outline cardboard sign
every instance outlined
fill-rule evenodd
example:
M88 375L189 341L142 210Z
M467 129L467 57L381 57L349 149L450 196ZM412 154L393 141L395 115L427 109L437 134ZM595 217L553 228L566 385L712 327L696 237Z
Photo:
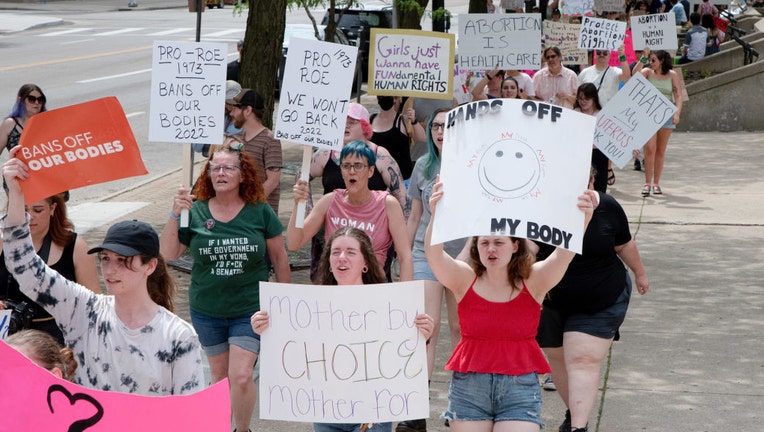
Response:
M2 364L0 371L0 382L3 390L0 394L0 404L3 408L2 431L89 431L131 432L136 431L157 432L170 430L207 431L221 431L230 429L230 401L228 379L224 380L206 389L190 395L153 397L89 389L58 378L3 342L0 342L0 357Z
M636 74L615 95L598 115L594 137L594 144L601 151L621 169L631 160L633 151L641 148L653 134L672 118L677 109L675 105L668 99L640 74Z
M461 68L455 63L453 72L454 78L453 97L457 104L461 104L469 102L472 100L471 91L468 81L470 71Z
M594 0L594 7L597 11L602 12L625 12L625 7L626 3L622 0Z
M441 179L444 185L444 194L435 213L432 242L436 243L477 235L508 235L536 240L581 253L584 214L577 208L577 199L587 188L591 162L592 140L595 118L569 109L535 101L515 99L494 99L475 102L456 108L448 113L443 145Z
M518 70L537 70L541 68L541 14L468 14L459 16L459 32L458 63L461 68L474 71L481 70L503 69Z
M290 421L342 423L376 423L429 417L429 393L427 379L426 342L414 324L415 317L424 310L424 281L398 283L352 286L314 286L260 282L260 300L262 309L269 312L270 326L261 336L259 400L261 418Z
M0 340L4 340L7 338L9 329L10 322L12 311L7 309L2 309L4 310L0 310Z
M678 46L677 35L674 13L670 13L633 16L630 19L633 38L633 46L635 51L641 51L645 48L649 48L653 51L658 50L677 50Z
M454 54L455 35L439 32L371 28L369 67L368 95L406 96L439 99L452 99L453 83L452 75Z
M224 128L225 85L227 62L227 45L222 43L162 41L155 41L153 47L149 140L158 142L222 144Z
M30 118L27 122L19 144L21 148L16 155L27 164L30 170L30 178L20 183L27 202L35 202L64 191L123 178L147 174L134 136L121 106L116 97L109 97L40 113Z
M545 20L543 23L543 33L542 38L544 47L549 47L556 46L561 50L562 56L562 64L567 65L577 65L584 64L588 61L587 51L578 48L578 41L580 30L580 24L575 24Z
M563 17L572 17L593 16L594 0L560 0L560 9Z
M582 21L578 40L577 47L586 50L600 50L615 51L624 44L627 24L625 22L596 18L585 16Z
M357 47L338 44L315 40L292 37L289 43L289 48L286 61L274 134L275 138L311 146L333 150L341 150L357 54Z

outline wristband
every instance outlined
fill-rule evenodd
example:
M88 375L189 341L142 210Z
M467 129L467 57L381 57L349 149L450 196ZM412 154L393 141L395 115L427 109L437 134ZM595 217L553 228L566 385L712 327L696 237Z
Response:
M625 55L620 55L619 57L619 61L624 62L628 59L627 58Z
M491 74L486 73L485 75L486 79L487 77L489 81L490 80L493 78L489 75Z
M411 122L411 124L412 126L418 124L418 121L415 117Z
M180 220L180 216L175 216L171 209L168 213L170 218L176 221L178 221Z
M641 63L646 64L648 60L648 58L644 56L642 56L642 58L641 56L639 60L640 62Z

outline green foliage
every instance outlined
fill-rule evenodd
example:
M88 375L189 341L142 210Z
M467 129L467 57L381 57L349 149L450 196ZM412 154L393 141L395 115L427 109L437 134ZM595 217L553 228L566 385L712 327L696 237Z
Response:
M396 0L396 6L400 12L405 13L416 12L420 20L425 12L425 5L421 5L418 1L414 0Z
M242 13L246 10L248 10L249 5L248 0L236 0L236 1L233 6L232 14L235 16L241 16Z

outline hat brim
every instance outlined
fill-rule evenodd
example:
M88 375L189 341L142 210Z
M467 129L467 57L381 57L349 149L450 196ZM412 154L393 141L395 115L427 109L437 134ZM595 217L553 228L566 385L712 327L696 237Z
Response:
M230 104L232 105L239 106L242 104L233 98L227 98L225 101L226 104ZM237 94L238 96L238 93Z
M90 249L87 253L91 254L103 251L104 250L108 250L122 256L130 257L138 255L142 253L136 249L122 244L112 243L105 243L101 245Z

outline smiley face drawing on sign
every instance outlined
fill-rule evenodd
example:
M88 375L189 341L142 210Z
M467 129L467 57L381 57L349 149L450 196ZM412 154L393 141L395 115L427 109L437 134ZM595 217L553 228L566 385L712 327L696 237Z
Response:
M539 158L536 151L525 142L514 139L502 139L488 146L480 158L478 169L478 176L481 186L485 192L495 197L506 199L512 199L521 198L531 193L538 186L542 176L542 162Z

